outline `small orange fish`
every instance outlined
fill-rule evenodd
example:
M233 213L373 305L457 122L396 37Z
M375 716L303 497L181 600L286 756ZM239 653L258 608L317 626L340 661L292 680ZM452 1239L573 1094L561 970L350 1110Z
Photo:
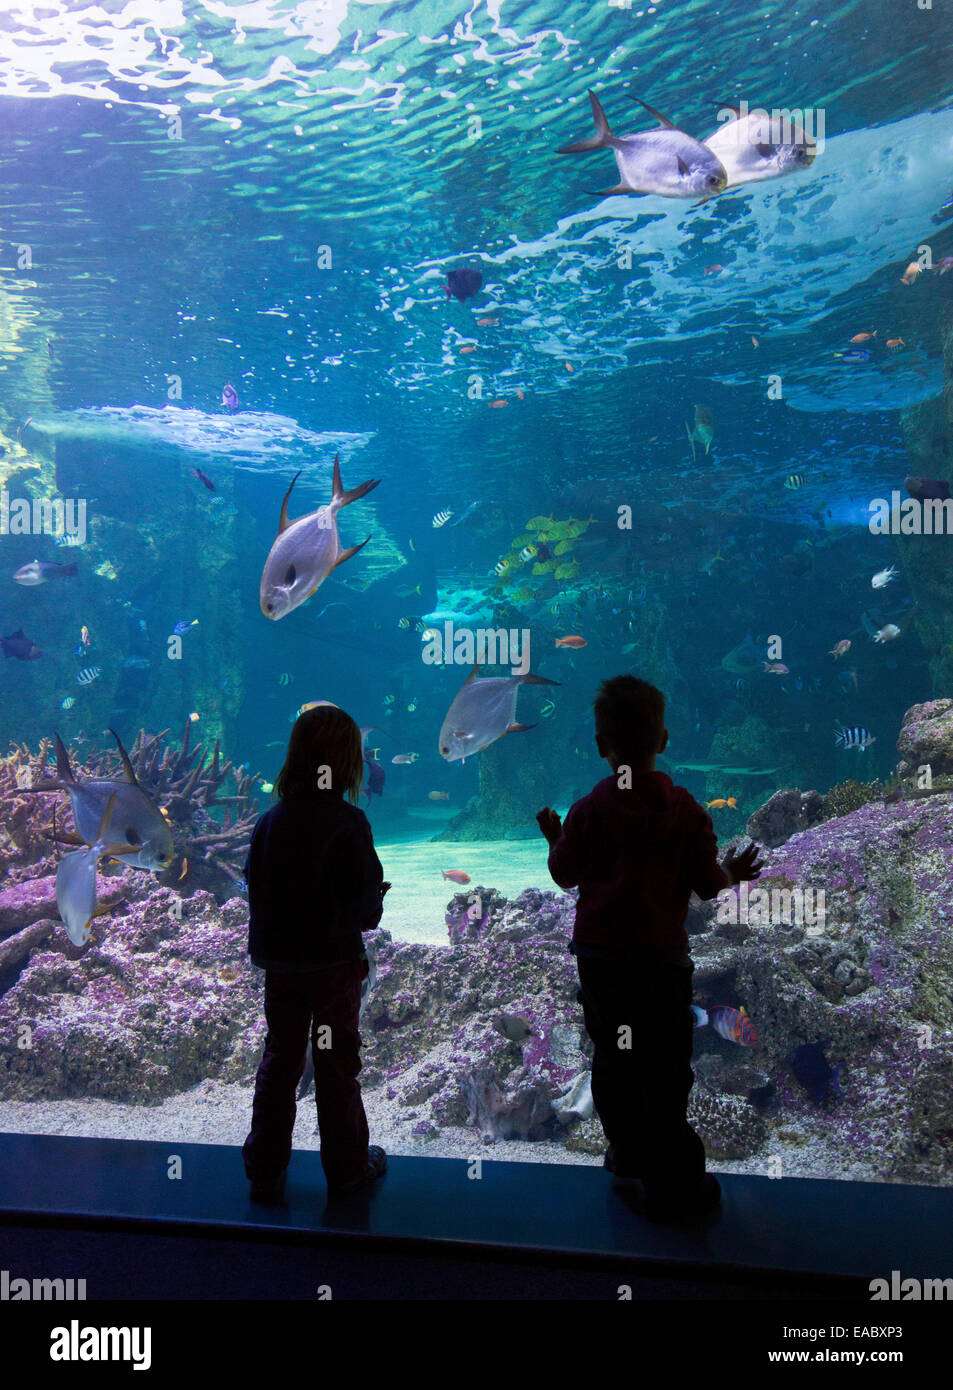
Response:
M460 354L467 354L476 351L476 345L466 345L459 348Z
M567 361L565 364L566 370L571 373L574 371L573 365Z
M649 438L648 443L654 443L658 441L659 436L653 436Z
M576 635L570 635L555 640L555 647L565 647L574 649L578 649L587 646L587 641L583 637Z
M756 336L752 335L751 340L752 345L756 350L760 345L759 340Z
M187 857L183 857L183 863L182 870L179 876L179 881L182 881L186 876L188 872L188 861Z
M504 408L508 403L505 399L499 398L489 403L490 408Z
M829 654L836 660L842 655L846 653L851 647L851 643L850 639L841 639L836 643L835 648L831 650Z
M917 260L910 262L901 278L901 282L905 285L911 285L921 272L923 268Z
M499 320L492 318L482 318L477 321L477 326L483 327L488 326L498 326Z
M707 807L717 809L728 808L737 809L736 797L730 797L728 798L717 798L707 803Z
M452 870L448 871L442 871L442 879L449 880L462 885L471 882L470 876L464 872L459 870Z
M900 347L905 347L906 345L902 338L894 338L886 341L886 347L892 349Z
M449 801L449 793L435 790L428 793L428 798L432 801Z
M856 334L850 338L850 342L854 344L863 343L876 337L878 331L875 330L871 332L864 332Z
M517 388L516 393L519 400L524 400L524 394L521 389Z
M703 273L706 277L711 274L718 274L726 268L721 264L717 263L703 267Z

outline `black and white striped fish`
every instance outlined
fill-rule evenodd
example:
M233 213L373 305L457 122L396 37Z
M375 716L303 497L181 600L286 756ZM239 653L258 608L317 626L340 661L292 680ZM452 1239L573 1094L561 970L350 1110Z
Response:
M102 674L100 667L87 667L80 671L77 676L77 682L82 685L89 685L96 681Z
M84 542L79 533L67 531L54 539L54 544L59 547L74 547L83 545Z
M838 729L835 738L836 744L846 749L855 749L859 751L864 751L877 739L864 727L845 728Z
M452 510L444 510L435 514L432 520L432 525L436 530L443 526L453 515Z

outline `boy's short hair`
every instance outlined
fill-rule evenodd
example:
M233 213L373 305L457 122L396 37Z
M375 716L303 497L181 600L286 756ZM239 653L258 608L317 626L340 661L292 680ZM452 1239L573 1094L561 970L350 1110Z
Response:
M621 675L602 682L594 702L595 728L611 752L625 762L640 763L657 751L664 729L665 698L662 692L647 682L629 675Z

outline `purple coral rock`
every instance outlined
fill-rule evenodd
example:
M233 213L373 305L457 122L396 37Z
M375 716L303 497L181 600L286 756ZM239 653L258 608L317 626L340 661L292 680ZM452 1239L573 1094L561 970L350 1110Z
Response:
M906 712L896 746L910 772L929 764L933 777L953 773L953 699L938 699L913 706Z

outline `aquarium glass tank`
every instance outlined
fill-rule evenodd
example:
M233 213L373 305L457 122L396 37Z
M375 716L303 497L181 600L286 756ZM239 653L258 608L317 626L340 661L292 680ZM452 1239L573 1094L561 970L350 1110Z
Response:
M636 674L666 693L669 742L656 765L706 807L722 846L758 841L766 862L761 880L688 910L698 1024L690 1114L716 1170L938 1184L953 1179L953 564L953 24L947 6L914 0L815 5L551 0L105 4L8 6L0 30L0 639L0 1130L241 1144L264 1035L263 974L248 961L245 856L301 708L321 700L343 706L364 730L364 807L391 890L367 948L373 964L362 1006L364 1095L373 1139L392 1152L600 1165L604 1151L569 941L576 899L551 881L537 811L564 812L607 772L594 743L592 697L605 677ZM447 714L473 668L508 685L461 730ZM316 1148L314 1101L301 1096L294 1144Z

